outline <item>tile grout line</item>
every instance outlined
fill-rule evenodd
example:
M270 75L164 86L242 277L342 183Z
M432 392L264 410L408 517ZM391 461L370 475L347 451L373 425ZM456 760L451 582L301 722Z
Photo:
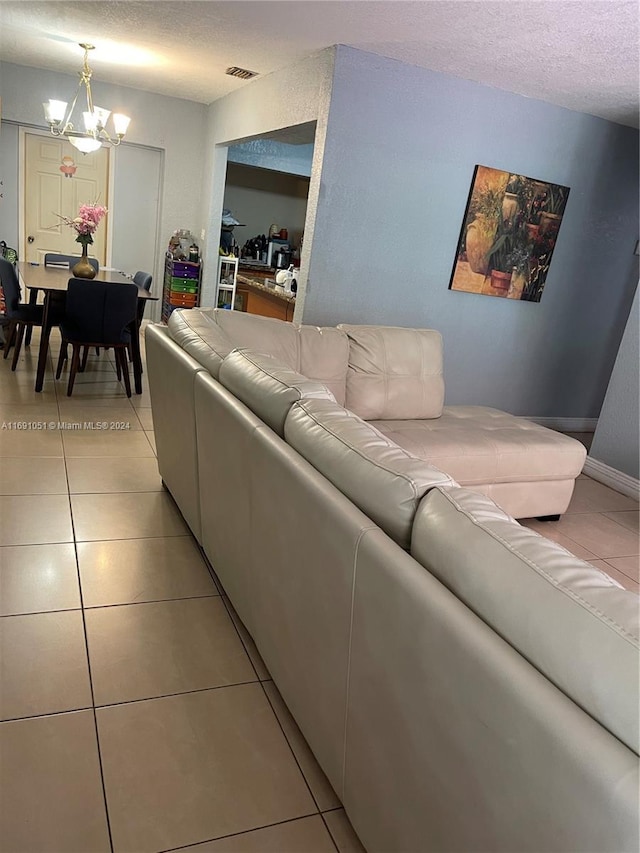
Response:
M138 601L117 602L109 604L85 605L85 610L104 610L119 607L132 607L143 606L147 604L166 603L174 601L197 601L207 599L214 599L221 598L220 593L216 592L199 595L178 596L170 598L153 599ZM125 541L132 541L130 540L122 540Z
M592 552L592 557L586 558L587 557L582 558L576 557L576 559L589 563L591 559L602 560L616 559L639 556L635 554L625 555L619 555L606 557L602 557ZM572 545L578 548L584 548L585 550L589 550L586 546L582 545L563 531L559 531L563 537L570 541ZM547 539L548 539L568 551L569 549L547 536L536 528L529 528L525 525L521 525ZM594 514L603 515L603 513L591 513ZM628 530L630 528L624 528ZM574 558L575 554L573 554Z
M175 539L188 536L188 533L179 533L175 534L167 534L162 537L154 536L120 537L109 539L102 538L98 539L83 539L76 542L70 539L51 542L11 542L3 543L2 547L25 547L33 545L77 544L93 544L99 542L122 542L138 540L142 541L150 539L165 538ZM122 494L148 494L146 493L119 493ZM58 495L58 497L64 497L64 495Z
M610 566L636 583L640 580L630 575L626 571L615 566L610 562L611 560L624 559L635 559L640 566L640 554L633 554L629 555L621 555L598 558L597 559L607 562ZM640 534L635 534L639 536Z
M324 815L327 814L321 812L320 815L321 819L330 838L336 850L340 853L340 849L336 841ZM334 809L326 811L334 811ZM342 805L341 808L345 808Z
M0 725L7 723L10 723L26 721L42 719L52 717L57 717L72 714L80 713L93 710L93 705L84 705L86 706L70 708L57 711L49 711L45 713L37 714L31 714L23 716L5 718L0 721Z
M209 598L221 598L220 594L217 591L213 593L207 593L202 595L180 596L172 598L150 599L149 600L116 602L107 604L87 605L83 606L85 610L101 610L118 607L140 606L145 604L164 603L174 601L197 600ZM82 605L78 607L68 607L58 608L51 610L40 610L17 613L0 614L1 618L9 618L25 616L44 615L65 612L76 612L82 609ZM7 546L10 547L30 547L28 546ZM52 543L55 544L73 544L71 543Z
M617 559L622 559L617 557L610 558L598 558L598 560L593 562L602 562L606 564L608 568L620 573L624 578L637 586L640 584L640 581L629 575L623 570L618 568L611 563L610 560ZM613 576L603 569L599 567L593 567L603 572L613 578ZM625 589L629 589L628 587L624 587ZM634 589L629 591L635 591ZM636 593L640 595L640 592Z
M76 571L80 600L87 666L91 697L96 747L105 812L105 818L107 827L110 849L112 853L114 850L113 837L109 812L101 751L96 709L95 704L95 697L87 630L79 561L71 496L66 457L65 454L64 461L67 481L69 508L76 565Z
M279 727L296 765L304 781L310 795L311 799L317 810L316 813L321 814L320 807L297 757L289 740L277 713L264 686L265 682L259 680L260 686ZM277 685L271 680L274 685L277 690Z
M639 511L637 510L607 510L602 513L608 520L612 521L620 527L626 530L637 538L640 537L640 531L634 530L626 525L622 524L620 521L610 516L618 512L629 512L634 513ZM637 556L635 555L629 555L632 556Z
M256 675L257 682L260 686L269 706L270 707L295 763L299 770L313 802L316 807L318 815L322 813L318 802L295 753L278 715L264 686L264 682L260 677L248 651L241 634L232 616L224 596L221 592L220 597L243 648ZM207 568L211 575L215 585L218 586L214 576L214 570L202 549L200 549ZM275 684L272 678L265 680L270 680Z
M201 841L191 843L185 846L190 848L213 842L222 841L233 838L240 838L253 832L293 823L297 821L314 817L318 814L321 816L321 813L312 813L265 825L238 832L200 840ZM184 845L178 847L164 848L158 853L175 853L184 849ZM329 833L331 840L333 841L330 831Z
M256 680L236 682L214 686L205 687L154 696L149 696L96 705L89 705L78 708L73 708L57 711L51 711L41 714L32 714L27 716L11 718L0 722L14 722L22 720L36 719L44 717L57 716L68 713L75 713L87 710L94 710L94 711L127 706L147 702L152 702L160 700L195 694L228 689L243 686L251 685L260 683L256 677Z

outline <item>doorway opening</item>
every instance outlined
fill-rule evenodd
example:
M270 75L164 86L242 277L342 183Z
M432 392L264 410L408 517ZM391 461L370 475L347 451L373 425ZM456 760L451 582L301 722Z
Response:
M269 316L279 316L277 302L265 307L265 288L273 291L272 296L282 296L282 287L289 302L282 306L284 319L291 319L296 295L291 293L291 280L295 291L295 278L291 275L285 285L275 284L279 270L299 269L304 233L313 157L316 122L309 123L276 131L231 145L228 149L222 219L220 231L220 256L235 255L238 259L238 283L233 308L254 313L265 313ZM251 287L252 281L262 287L262 299ZM225 301L219 289L217 304Z

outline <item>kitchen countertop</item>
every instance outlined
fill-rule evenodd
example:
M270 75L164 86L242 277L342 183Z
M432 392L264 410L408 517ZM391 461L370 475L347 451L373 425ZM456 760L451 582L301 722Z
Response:
M256 288L265 293L286 302L290 302L295 301L295 294L286 293L275 288L275 278L262 271L260 272L252 270L239 270L237 276L237 283ZM265 279L274 282L272 286L265 285Z

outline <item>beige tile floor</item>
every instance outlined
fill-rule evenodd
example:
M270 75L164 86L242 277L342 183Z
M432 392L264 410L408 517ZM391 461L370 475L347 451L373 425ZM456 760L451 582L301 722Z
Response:
M221 596L195 542L158 476L149 392L129 400L116 379L111 354L92 355L70 398L66 398L66 373L55 383L50 361L43 395L33 392L38 334L12 374L9 361L0 360L0 801L0 849L9 853L90 853L110 850L129 853L188 849L198 853L363 853L361 846L335 794L296 725L226 596ZM59 424L124 424L120 429L59 428ZM47 428L10 429L17 422Z
M191 850L195 853L359 853L363 851L332 788L314 758L226 596L219 594L200 552L157 474L149 392L127 401L108 353L92 357L71 398L66 398L66 374L55 383L50 362L43 394L33 392L38 335L13 374L0 360L0 423L54 424L53 429L0 429L0 615L2 696L0 703L0 848L11 853ZM596 482L581 476L569 512L557 523L525 522L585 558L629 588L638 590L638 504ZM61 429L58 424L128 424L126 429Z
M573 496L567 512L556 522L543 522L533 519L524 519L521 523L543 534L613 578L624 587L638 593L639 589L640 549L638 502L584 475L580 475L576 482ZM588 433L574 433L573 436L590 447L592 435Z

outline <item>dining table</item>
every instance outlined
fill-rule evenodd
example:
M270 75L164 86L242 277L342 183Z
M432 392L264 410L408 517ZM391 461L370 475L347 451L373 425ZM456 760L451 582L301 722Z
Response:
M30 292L30 303L34 303L40 290L44 295L43 314L35 387L36 392L42 391L49 347L49 341L52 324L51 302L54 294L66 293L69 281L73 277L69 269L22 261L16 264L18 274L22 287ZM131 358L133 366L135 393L142 394L142 364L139 333L139 321L134 317L129 325L131 336ZM117 284L133 284L132 279L121 271L103 268L98 273L97 280ZM158 297L153 295L142 287L138 287L138 301L157 301ZM90 286L91 280L86 282Z

